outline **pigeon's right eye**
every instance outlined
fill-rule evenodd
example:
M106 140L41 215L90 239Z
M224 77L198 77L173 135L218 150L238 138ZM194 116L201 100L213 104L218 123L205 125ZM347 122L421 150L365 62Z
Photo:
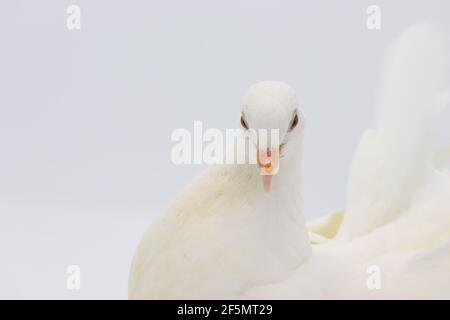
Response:
M288 131L292 131L297 125L299 121L297 113L293 116L295 117L293 118Z
M243 115L241 115L241 117L240 121L243 128L247 130L249 129L247 122L245 120Z

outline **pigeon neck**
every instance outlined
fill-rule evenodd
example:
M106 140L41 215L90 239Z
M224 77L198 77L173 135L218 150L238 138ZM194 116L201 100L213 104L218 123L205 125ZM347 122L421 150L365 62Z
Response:
M303 204L301 182L301 161L302 155L301 146L297 146L298 153L290 154L290 158L283 158L280 164L280 170L273 178L273 187L270 192L264 194L266 208L267 222L265 234L272 234L271 241L271 246L280 250L275 254L289 257L284 264L288 269L295 268L305 262L311 254L311 249L309 241L309 237L303 213Z

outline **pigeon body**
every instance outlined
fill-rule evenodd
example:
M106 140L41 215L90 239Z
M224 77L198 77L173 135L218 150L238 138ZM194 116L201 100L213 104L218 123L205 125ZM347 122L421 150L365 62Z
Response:
M302 209L301 166L303 132L305 120L294 90L285 83L266 81L253 85L244 98L241 121L244 130L257 129L276 129L279 133L279 142L270 141L263 149L258 138L244 137L258 151L258 164L210 166L188 186L147 230L136 252L130 272L129 297L133 299L347 299L413 299L450 298L450 174L446 162L448 149L435 150L434 137L440 115L449 101L435 98L446 85L444 74L448 71L445 38L433 27L423 22L407 30L394 44L387 55L376 122L361 136L351 167L346 208L305 224ZM271 154L279 154L279 172L269 177L262 176L272 164Z
M219 165L209 167L182 192L156 222L149 228L140 244L134 259L130 279L130 298L236 298L251 287L280 281L305 261L310 254L309 240L301 208L300 171L302 132L300 126L287 133L289 128L283 126L285 119L292 116L298 106L294 91L284 83L272 82L263 82L251 87L244 102L243 112L250 114L249 110L266 115L260 118L247 116L245 121L258 128L277 129L283 133L284 145L279 171L273 178L270 192L264 191L259 170L256 165L247 164ZM272 121L265 121L269 114ZM270 114L274 109L278 112Z

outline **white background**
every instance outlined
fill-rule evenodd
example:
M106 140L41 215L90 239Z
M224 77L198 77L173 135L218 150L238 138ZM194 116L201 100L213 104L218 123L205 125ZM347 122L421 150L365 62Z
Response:
M405 27L425 19L443 23L450 18L449 1L268 1L257 0L247 1L125 1L73 0L35 1L1 0L0 12L0 298L126 298L128 270L134 249L146 226L184 185L201 170L202 166L175 166L170 162L171 132L177 128L193 129L193 120L202 120L206 128L232 128L238 126L241 97L249 85L259 80L280 80L288 82L298 91L303 109L308 118L305 146L304 179L305 214L309 219L345 206L346 183L353 150L360 134L370 124L376 95L379 68L383 50ZM80 265L82 273L82 288L78 291L66 290L66 267L71 264ZM366 28L366 8L372 4L380 5L382 12L382 28L377 32ZM66 27L66 8L70 3L81 6L81 31L69 31ZM441 131L441 140L450 141L450 126Z

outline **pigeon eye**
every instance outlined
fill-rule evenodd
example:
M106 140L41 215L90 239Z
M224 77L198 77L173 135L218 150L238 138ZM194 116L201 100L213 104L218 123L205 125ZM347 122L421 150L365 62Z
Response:
M243 128L247 130L249 129L248 125L245 120L243 115L241 115L241 117L240 122Z
M298 117L297 113L296 113L293 119L289 128L289 131L292 131L297 125L299 120Z

